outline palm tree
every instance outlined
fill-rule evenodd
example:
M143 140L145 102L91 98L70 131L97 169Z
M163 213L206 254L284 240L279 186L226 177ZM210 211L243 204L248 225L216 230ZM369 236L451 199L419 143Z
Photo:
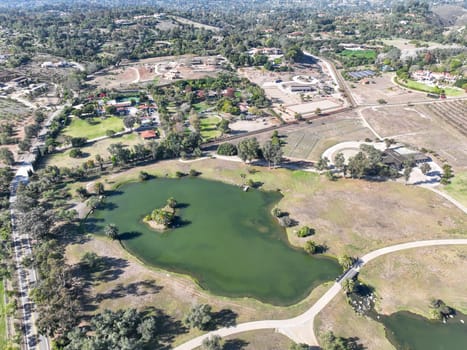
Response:
M112 224L109 224L105 226L104 231L105 235L109 237L110 239L114 240L118 238L119 232L118 228L116 225Z

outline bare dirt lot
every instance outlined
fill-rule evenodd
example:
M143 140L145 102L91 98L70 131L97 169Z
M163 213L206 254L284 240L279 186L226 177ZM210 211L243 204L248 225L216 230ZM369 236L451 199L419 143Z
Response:
M416 147L425 148L436 152L451 165L458 168L463 168L467 167L467 138L456 129L438 116L432 113L429 105L418 105L411 107L402 107L402 106L370 108L362 111L363 115L367 121L383 138L387 137L392 138L400 142L409 144Z
M409 90L402 87L392 82L392 78L394 77L395 73L383 73L382 77L375 77L369 78L370 84L352 83L347 83L354 98L357 104L361 105L372 104L377 104L381 98L389 103L402 103L426 101L431 101L433 100L426 96L426 93Z
M131 85L146 82L155 81L159 84L166 84L181 79L200 79L207 76L214 76L224 69L220 66L208 65L204 64L197 66L191 66L191 59L200 56L190 55L184 55L182 56L177 56L157 57L139 60L135 62L124 62L122 66L97 72L92 79L88 81L88 84L98 87L115 88L113 89L126 88ZM179 78L174 79L170 79L164 74L173 69L179 72ZM214 60L214 56L210 57L201 57L201 61Z

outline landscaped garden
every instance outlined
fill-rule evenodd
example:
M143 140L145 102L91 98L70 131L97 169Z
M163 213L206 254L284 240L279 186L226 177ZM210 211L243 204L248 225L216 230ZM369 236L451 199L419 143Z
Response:
M448 96L459 96L464 94L464 91L461 89L446 87L441 88L436 86L432 86L413 80L409 79L401 81L400 79L395 79L399 84L410 89L430 93L436 94L440 94L443 92Z
M207 141L208 140L213 139L220 136L221 135L221 131L217 127L221 119L220 117L211 115L212 116L202 117L200 119L200 132L203 139Z

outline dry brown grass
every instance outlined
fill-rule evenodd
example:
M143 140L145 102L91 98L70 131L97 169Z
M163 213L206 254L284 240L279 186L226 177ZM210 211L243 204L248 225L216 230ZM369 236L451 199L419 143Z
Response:
M288 349L293 342L286 337L272 330L260 330L256 331L248 332L238 334L238 335L227 337L225 343L226 343L225 348L233 350L237 349L248 350L283 350ZM242 344L242 347L229 347L230 344L236 344L234 343L239 340L238 344Z
M437 152L444 159L453 166L457 168L463 168L467 167L467 140L465 136L444 121L437 117L421 104L414 107L378 107L375 109L367 109L362 112L369 124L383 137L391 137L398 141L421 148L425 148Z
M357 337L360 344L364 345L364 349L394 350L392 344L386 339L385 334L384 326L375 321L370 318L364 316L360 316L356 314L346 300L343 292L341 292L319 313L315 319L315 334L319 335L331 330L338 336L349 338L350 337Z
M363 269L360 275L361 279L375 288L379 299L377 306L379 313L390 314L400 310L409 310L428 317L428 308L431 298L441 299L450 306L465 313L467 309L467 284L465 280L467 268L467 247L445 247L422 248L415 250L409 250L388 255L371 262Z

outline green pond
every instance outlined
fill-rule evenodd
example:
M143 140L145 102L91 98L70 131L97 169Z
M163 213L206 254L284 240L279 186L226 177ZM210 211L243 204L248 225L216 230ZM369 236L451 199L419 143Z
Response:
M397 349L409 350L467 350L467 315L459 315L454 319L449 321L445 324L440 321L432 321L409 312L398 312L386 317L382 317L382 322L385 326L388 337ZM462 318L465 323L459 322Z
M310 256L301 249L295 249L288 244L285 231L269 213L282 196L278 193L255 190L244 192L241 188L223 183L196 178L156 179L149 181L124 185L107 198L104 207L88 218L86 226L88 232L102 233L105 224L114 223L119 227L122 242L126 249L146 263L172 271L190 275L204 288L215 294L234 297L252 297L265 302L277 305L290 305L304 298L315 287L322 282L332 280L341 273L341 268L334 259ZM180 205L176 215L180 217L179 227L161 233L154 231L142 222L143 217L154 209L164 206L168 197L174 197Z

